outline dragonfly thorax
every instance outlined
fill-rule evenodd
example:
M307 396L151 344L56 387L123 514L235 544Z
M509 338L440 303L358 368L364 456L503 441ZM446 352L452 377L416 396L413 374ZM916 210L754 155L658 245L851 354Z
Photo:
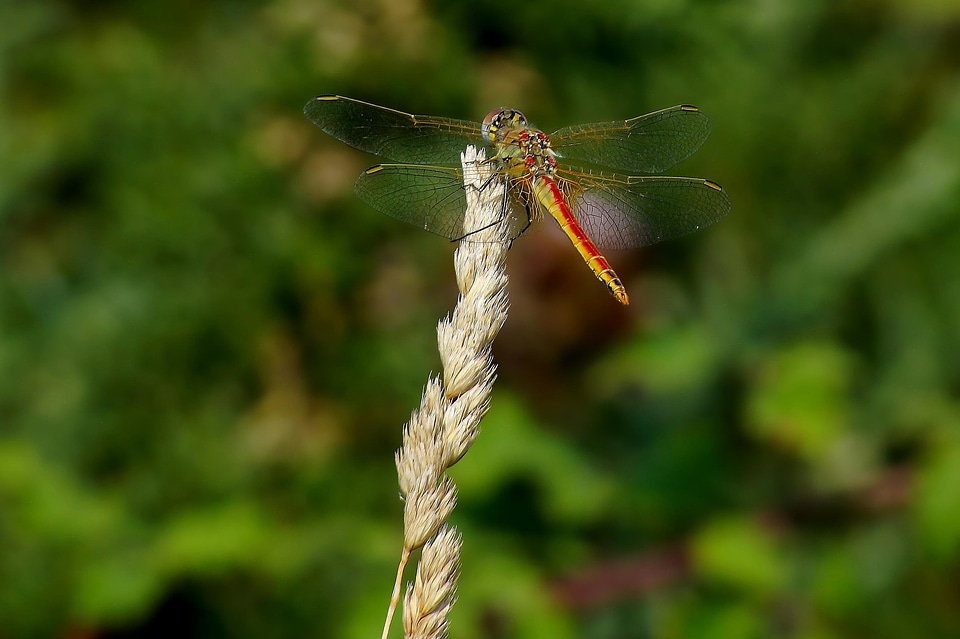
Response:
M539 130L529 128L510 132L503 136L502 140L497 144L497 156L505 164L507 172L515 176L545 176L553 177L557 165L556 154L552 148L548 137Z

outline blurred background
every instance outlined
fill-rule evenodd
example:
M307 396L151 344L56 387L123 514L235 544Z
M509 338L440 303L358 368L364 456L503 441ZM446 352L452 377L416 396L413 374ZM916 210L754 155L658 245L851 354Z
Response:
M834 639L960 637L960 4L953 0L669 0L545 1L335 0L75 2L0 2L0 444L0 638L378 637L401 545L401 511L392 456L428 373L439 368L434 325L457 300L450 243L381 215L353 197L352 182L375 159L347 148L311 126L300 111L316 94L337 93L407 111L476 120L495 107L514 106L546 132L570 124L630 117L680 103L696 104L712 118L714 135L674 173L711 178L726 187L734 206L727 219L688 238L609 257L632 297L629 308L617 304L558 231L547 226L517 241L509 257L511 316L494 348L500 375L480 440L452 473L461 490L453 521L464 533L463 573L451 636L469 638Z

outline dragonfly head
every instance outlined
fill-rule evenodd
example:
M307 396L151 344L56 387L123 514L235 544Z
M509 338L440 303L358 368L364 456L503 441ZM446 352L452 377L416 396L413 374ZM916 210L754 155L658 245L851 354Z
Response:
M505 132L514 129L527 127L527 120L523 113L518 110L503 108L492 111L484 118L481 129L483 138L490 144L495 144L501 140Z

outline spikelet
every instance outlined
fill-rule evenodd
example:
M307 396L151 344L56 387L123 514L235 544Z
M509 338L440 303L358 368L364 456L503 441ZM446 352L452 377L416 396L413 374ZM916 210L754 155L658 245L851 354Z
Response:
M505 257L509 244L508 225L503 223L504 183L495 176L493 164L484 162L484 152L470 147L461 155L467 199L464 229L480 229L459 245L454 258L460 296L453 313L439 322L437 333L443 374L427 381L420 404L404 427L402 445L396 456L399 485L404 501L404 545L383 633L386 639L398 600L403 571L412 552L422 548L414 582L407 585L402 619L406 639L442 639L448 635L448 614L456 598L461 538L456 529L446 523L456 503L456 487L445 471L464 456L479 433L479 425L488 408L493 384L496 376L491 349L493 341L507 318Z

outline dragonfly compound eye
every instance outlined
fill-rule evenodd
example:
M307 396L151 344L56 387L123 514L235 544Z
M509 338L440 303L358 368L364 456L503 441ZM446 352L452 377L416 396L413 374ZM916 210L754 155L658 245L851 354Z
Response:
M498 142L502 135L502 129L506 129L526 127L527 121L523 113L517 110L502 108L490 112L484 119L481 128L481 132L484 139L489 143L494 144Z
M521 111L509 109L510 110L504 110L504 117L508 117L510 126L517 127L523 127L527 126L527 120L525 116Z

